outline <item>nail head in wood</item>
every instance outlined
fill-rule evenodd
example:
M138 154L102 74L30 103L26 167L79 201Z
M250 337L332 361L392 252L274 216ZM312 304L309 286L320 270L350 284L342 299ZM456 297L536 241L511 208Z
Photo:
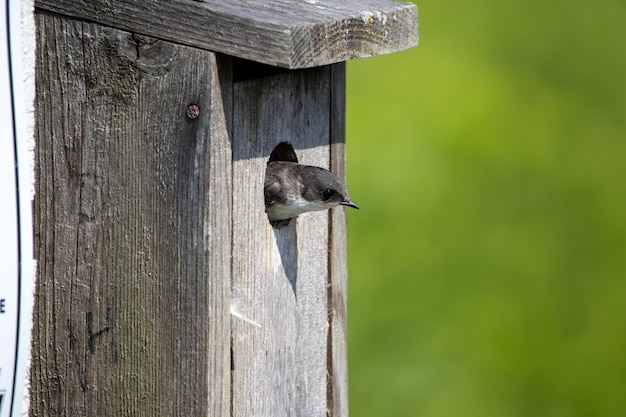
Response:
M192 119L196 119L199 116L200 112L199 106L195 104L190 104L187 108L186 113L188 118Z

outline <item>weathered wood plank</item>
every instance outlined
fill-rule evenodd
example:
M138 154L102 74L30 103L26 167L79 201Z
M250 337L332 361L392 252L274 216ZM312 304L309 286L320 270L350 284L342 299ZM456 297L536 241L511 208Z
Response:
M39 267L35 301L31 377L31 415L109 416L120 415L227 415L229 411L229 352L230 244L231 220L231 157L215 54L39 12L37 16L37 89L35 247ZM199 117L189 120L185 111L192 102L200 107Z
M330 326L329 334L328 383L328 399L330 415L334 417L348 416L347 319L347 242L346 215L344 210L332 210L330 214L329 243L329 260L328 319ZM346 74L345 63L333 65L331 75L331 117L330 169L340 177L345 179L346 175L345 162L345 105ZM352 197L358 200L358 195Z
M261 324L261 329L240 321L234 321L232 330L233 362L232 398L233 416L326 416L328 403L327 388L329 325L328 321L329 217L327 212L306 213L283 229L276 230L271 227L264 211L263 183L267 159L274 146L280 141L290 140L294 145L301 163L328 167L330 160L330 132L331 66L305 71L297 71L234 83L233 172L233 281L232 292L238 311Z
M109 26L185 45L194 46L246 59L289 68L305 68L395 52L415 46L418 42L416 5L409 3L399 3L389 0L341 0L330 1L308 0L231 0L226 2L219 0L204 1L184 0L161 1L119 0L36 0L36 7L58 13L100 23Z

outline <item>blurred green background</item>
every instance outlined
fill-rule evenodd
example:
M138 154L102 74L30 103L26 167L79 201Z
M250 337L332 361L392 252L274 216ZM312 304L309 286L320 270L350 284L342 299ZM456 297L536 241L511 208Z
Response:
M626 4L623 0L526 2L482 0L473 1L419 1L420 46L405 52L348 63L348 182L351 194L362 210L349 212L349 330L350 412L352 417L521 416L626 416Z

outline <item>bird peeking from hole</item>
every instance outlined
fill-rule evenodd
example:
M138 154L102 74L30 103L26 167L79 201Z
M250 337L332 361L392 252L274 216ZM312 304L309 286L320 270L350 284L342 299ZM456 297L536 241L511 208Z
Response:
M299 164L294 148L290 142L280 142L272 151L267 164L264 187L266 212L273 227L280 228L288 225L293 218L305 212L325 210L341 205L358 209L357 205L351 200L345 184L334 174L328 170L320 167Z

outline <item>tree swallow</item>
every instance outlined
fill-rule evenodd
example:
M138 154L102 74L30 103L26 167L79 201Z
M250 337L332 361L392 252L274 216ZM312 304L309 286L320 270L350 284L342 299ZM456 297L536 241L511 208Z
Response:
M291 219L305 212L323 210L342 205L358 209L357 205L350 199L346 185L334 174L324 168L299 164L292 144L288 142L280 142L273 150L267 164L264 187L266 212L273 227L280 228L288 225Z

